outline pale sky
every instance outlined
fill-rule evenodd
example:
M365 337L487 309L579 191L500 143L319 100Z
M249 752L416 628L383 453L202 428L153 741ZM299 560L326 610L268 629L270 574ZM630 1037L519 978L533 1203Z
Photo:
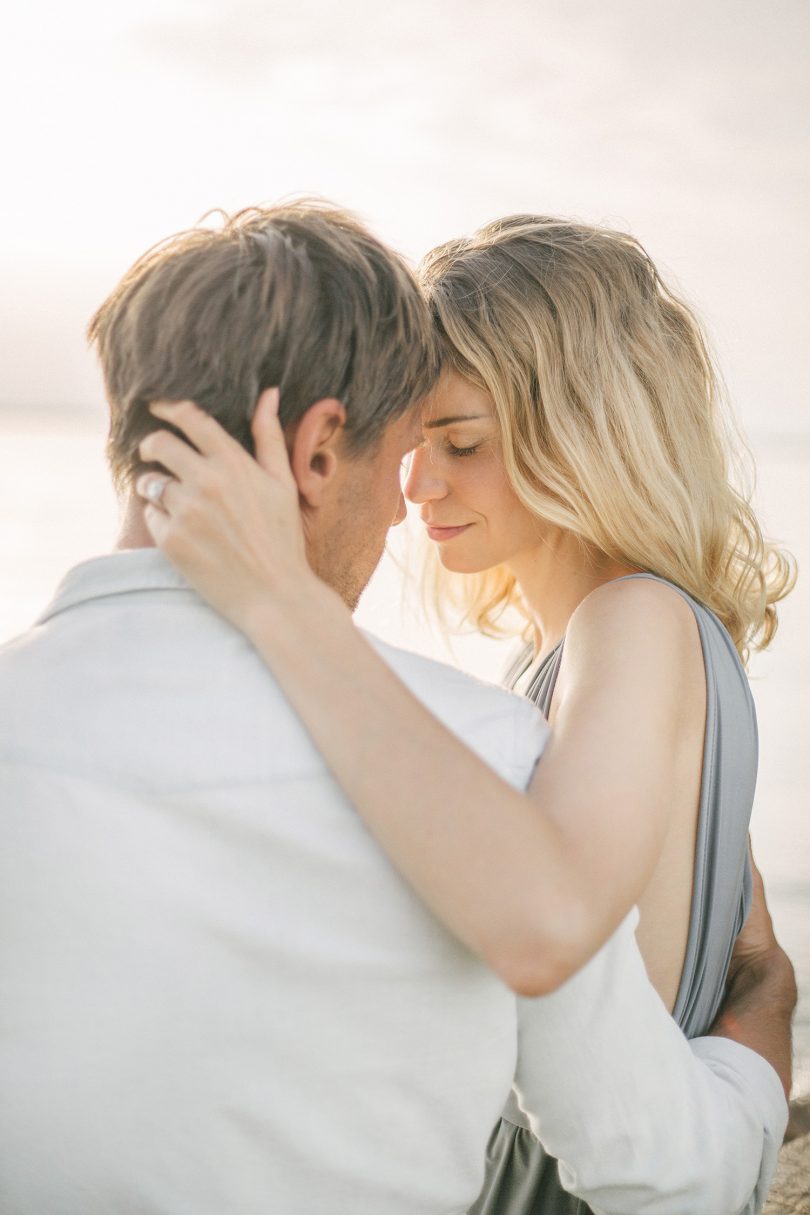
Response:
M388 0L261 2L257 0L75 0L34 2L6 14L0 51L0 111L3 115L0 341L3 371L0 405L99 405L102 391L82 334L90 312L144 248L218 206L231 209L296 193L319 193L356 210L385 238L415 260L431 245L513 211L557 212L634 231L704 316L744 423L751 432L810 433L810 361L807 357L810 193L810 4L805 0L498 0Z

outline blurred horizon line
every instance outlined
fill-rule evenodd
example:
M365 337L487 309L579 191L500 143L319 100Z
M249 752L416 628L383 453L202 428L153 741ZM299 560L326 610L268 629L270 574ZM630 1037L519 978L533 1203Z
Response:
M106 418L106 404L102 402L89 402L22 404L0 399L0 422L11 422L24 423L27 418L40 424L50 421L71 421L75 423L95 423ZM800 457L810 456L810 419L805 427L765 429L761 427L749 428L742 424L742 433L747 442L753 446L766 445L773 450L782 447L789 448L791 453Z

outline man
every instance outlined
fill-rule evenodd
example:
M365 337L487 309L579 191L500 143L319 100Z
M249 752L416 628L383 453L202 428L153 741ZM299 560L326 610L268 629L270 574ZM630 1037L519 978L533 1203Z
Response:
M566 1185L594 1206L617 1214L754 1211L761 1204L787 1114L774 1068L740 1042L759 1048L785 1072L791 988L771 935L751 946L766 978L731 1007L728 1034L688 1047L646 980L629 919L579 975L542 1002L516 1064L517 1018L513 995L431 917L374 846L251 646L198 598L153 547L133 485L145 469L140 444L157 425L150 401L193 397L248 449L253 405L267 385L280 385L292 467L307 518L308 557L320 575L353 604L379 558L388 525L403 516L398 464L417 438L416 404L431 386L438 366L430 320L408 269L351 219L329 208L301 205L239 215L218 232L183 233L135 265L92 322L111 404L110 463L126 507L118 552L72 570L38 625L0 655L4 731L0 757L0 984L0 1210L18 1215L109 1212L412 1215L466 1210L481 1184L487 1136L515 1078L521 1104L565 1169ZM546 729L528 704L441 666L383 647L394 668L434 712L507 779L525 786L542 748Z

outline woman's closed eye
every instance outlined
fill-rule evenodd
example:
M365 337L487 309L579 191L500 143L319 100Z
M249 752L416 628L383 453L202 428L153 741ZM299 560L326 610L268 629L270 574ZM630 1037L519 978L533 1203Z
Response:
M448 439L446 442L446 447L449 454L454 457L465 457L474 455L480 447L480 442L467 447L461 447L454 444Z

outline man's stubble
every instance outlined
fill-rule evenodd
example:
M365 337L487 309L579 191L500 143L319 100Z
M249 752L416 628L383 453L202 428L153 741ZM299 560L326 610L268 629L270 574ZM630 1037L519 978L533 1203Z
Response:
M337 592L353 613L360 599L381 559L391 521L384 507L378 505L379 495L375 492L373 464L357 461L353 468L354 474L342 489L336 504L332 521L310 545L310 560L318 576Z

